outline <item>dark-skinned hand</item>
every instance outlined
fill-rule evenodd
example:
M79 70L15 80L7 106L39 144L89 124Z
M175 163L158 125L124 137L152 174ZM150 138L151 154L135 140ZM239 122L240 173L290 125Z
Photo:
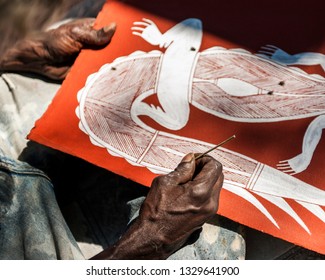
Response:
M97 30L93 27L95 19L91 18L85 18L72 21L54 29L38 33L19 41L11 48L5 52L0 61L0 71L18 71L38 73L54 80L61 80L65 78L76 57L83 48L101 48L107 45L111 40L116 28L115 22L109 25Z
M174 171L166 175L160 176L154 179L148 194L140 210L139 216L122 237L113 247L107 249L93 258L94 259L165 259L184 245L192 233L198 229L215 214L218 208L219 196L223 181L222 165L210 156L205 156L195 161L194 154L188 154L177 167Z

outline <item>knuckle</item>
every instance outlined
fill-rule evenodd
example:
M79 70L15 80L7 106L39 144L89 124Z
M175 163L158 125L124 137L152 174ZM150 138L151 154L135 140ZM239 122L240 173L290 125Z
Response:
M155 185L160 185L162 180L163 180L162 177L164 176L157 176L159 177L155 177L152 182L153 187Z
M218 203L213 200L210 200L204 207L204 213L207 215L212 215L216 213L218 207Z
M163 186L171 184L170 183L171 179L169 175L161 175L157 177L153 180L153 185L159 185Z
M210 163L211 161L211 165L213 164L217 170L218 169L221 168L222 170L222 166L221 162L214 158L210 156L208 156Z
M213 164L211 164L211 169L210 167L208 174L209 172L209 176L214 177L219 177L222 172L223 168L222 164L218 161L214 159L213 160Z
M194 204L198 206L205 205L207 201L209 198L209 193L206 188L200 187L200 185L198 186L196 186L190 190L190 197Z
M194 187L193 189L192 187L190 194L191 192L191 197L196 200L200 200L205 199L206 195L206 191L202 188L198 187Z
M218 162L220 161L214 159L216 168L221 170L222 172L223 166L221 163L222 162Z
M197 201L193 204L191 208L192 212L193 212L203 217L205 217L207 218L216 213L217 208L218 204L214 201L210 200L206 201L206 199L204 202L200 203Z

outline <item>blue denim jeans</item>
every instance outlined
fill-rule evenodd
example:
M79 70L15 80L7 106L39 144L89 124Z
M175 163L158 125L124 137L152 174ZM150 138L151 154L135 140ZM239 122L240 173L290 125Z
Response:
M52 185L47 176L42 172L25 163L10 159L0 155L0 259L13 259L17 260L24 259L83 259L83 256L65 221L58 207Z

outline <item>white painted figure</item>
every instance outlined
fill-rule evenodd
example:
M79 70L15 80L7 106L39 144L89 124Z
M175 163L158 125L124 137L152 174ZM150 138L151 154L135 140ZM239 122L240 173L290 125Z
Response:
M246 156L221 147L210 154L223 163L225 176L224 189L242 197L259 209L276 227L280 228L276 220L254 195L258 195L276 205L288 214L310 234L309 228L285 199L293 199L312 213L325 223L325 213L321 206L325 206L325 192L290 175L304 171L309 165L324 128L325 96L325 79L318 75L311 75L285 64L316 64L325 65L324 54L308 53L290 55L279 49L269 45L263 48L259 54L255 55L241 49L227 49L215 47L199 52L202 38L202 25L199 19L188 19L178 24L163 34L151 20L144 18L142 22L135 22L132 28L133 34L140 37L153 45L166 48L165 52L154 50L148 53L137 51L126 57L117 58L114 62L105 65L96 73L89 76L85 86L78 93L79 106L75 111L80 120L80 129L89 135L90 141L94 144L107 149L110 154L124 158L132 164L146 167L156 173L165 173L171 171L185 154L195 151L202 152L215 145L193 139L179 136L154 129L141 120L140 116L148 116L164 127L173 130L178 130L186 126L189 118L190 104L208 113L231 121L256 123L284 121L316 116L305 133L301 154L290 159L279 163L278 167L282 172ZM156 93L160 106L146 104L145 99Z

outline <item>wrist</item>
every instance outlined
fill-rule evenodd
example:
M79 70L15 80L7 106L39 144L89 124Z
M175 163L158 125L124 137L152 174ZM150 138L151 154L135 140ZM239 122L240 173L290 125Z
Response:
M149 221L142 221L139 217L130 227L127 231L116 244L100 253L92 259L115 259L119 260L126 259L165 259L169 256L174 252L169 245L169 243L163 235L159 233L159 230L156 224Z

